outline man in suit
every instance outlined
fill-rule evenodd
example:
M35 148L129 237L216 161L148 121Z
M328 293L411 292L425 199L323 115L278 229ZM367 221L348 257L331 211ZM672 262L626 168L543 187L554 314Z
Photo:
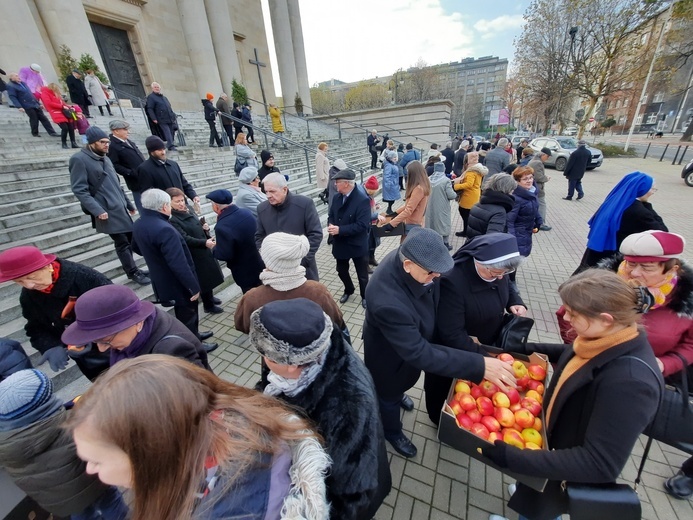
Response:
M199 333L198 301L200 294L200 288L191 254L183 238L169 221L172 212L170 196L162 190L151 189L142 193L141 201L143 209L140 217L133 226L133 249L144 257L150 269L153 287L158 300L163 303L173 302L175 316L181 322L201 341L212 336L213 332ZM216 348L217 344L202 344L206 351L210 352Z
M368 240L368 234L371 219L370 200L365 191L356 187L354 171L348 168L340 171L333 177L337 190L329 210L327 231L330 236L329 240L332 244L332 253L336 260L336 267L338 275L344 286L344 293L340 299L340 303L346 303L351 295L356 291L349 272L349 260L351 259L354 264L359 284L362 308L366 308L366 288L368 281L368 261L369 257Z
M129 139L129 123L121 120L114 120L110 122L109 127L112 133L109 137L111 143L109 148L108 155L117 173L121 175L124 179L126 184L132 193L135 204L139 212L142 209L140 200L141 196L137 172L138 166L145 161L145 158L134 142Z
M570 156L563 174L568 180L569 184L568 189L568 193L564 200L572 200L575 191L577 191L577 200L584 198L584 192L582 188L582 179L591 160L592 155L590 151L586 146L586 140L578 140L578 147Z

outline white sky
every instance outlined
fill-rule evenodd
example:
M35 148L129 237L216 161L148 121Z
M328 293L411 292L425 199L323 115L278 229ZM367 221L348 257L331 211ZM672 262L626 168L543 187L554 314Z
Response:
M348 82L380 76L390 75L400 68L407 69L421 58L429 64L445 63L466 58L492 55L513 60L513 39L520 34L524 21L522 16L530 0L497 0L489 2L472 2L468 0L389 0L383 3L376 0L299 0L310 86L333 78ZM262 0L265 23L276 90L280 91L280 80L277 67L267 0Z

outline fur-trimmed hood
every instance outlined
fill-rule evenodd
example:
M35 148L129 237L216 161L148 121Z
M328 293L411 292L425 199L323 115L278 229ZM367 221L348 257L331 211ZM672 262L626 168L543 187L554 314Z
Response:
M681 264L678 273L678 281L667 307L676 313L679 317L693 319L693 266L680 259L679 260ZM619 266L623 260L623 255L619 253L611 257L602 260L597 264L597 268L608 269L617 273Z

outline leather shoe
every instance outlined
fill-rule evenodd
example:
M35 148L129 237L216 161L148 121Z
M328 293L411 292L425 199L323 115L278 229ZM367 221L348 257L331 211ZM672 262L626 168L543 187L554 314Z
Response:
M147 285L151 283L151 282L150 278L140 271L139 271L128 277L130 278L130 279L141 285Z
M584 198L584 194L583 196L579 196L575 199L578 200L582 200L580 199Z
M399 454L403 456L409 458L417 456L417 449L415 445L401 432L398 436L386 439Z
M144 269L140 269L139 272L144 275L147 276L149 276L149 271Z
M549 231L553 228L552 227L545 224L542 224L539 228L540 230L545 231Z
M202 343L202 346L206 353L210 353L217 349L219 344L215 343Z
M367 306L366 302L366 299L362 299L361 305L365 310Z
M693 496L693 477L687 477L681 470L676 475L665 481L664 486L668 493L678 499L687 499Z
M351 294L344 293L339 300L339 303L342 304L346 303L351 295Z
M221 307L217 305L213 305L212 307L204 307L204 309L206 313L215 314L219 314L224 312L222 308Z
M211 338L214 334L212 331L208 331L206 332L199 332L198 335L200 341L204 341L207 339Z
M403 394L402 400L401 400L400 404L401 408L408 412L413 411L414 407L414 403L412 399L406 394Z
M572 201L572 198L566 197L561 198L564 200Z
M212 302L216 305L220 305L222 302L219 298L215 297L212 297Z
M372 266L376 267L380 264L379 263L375 258L374 256L373 256L369 258L369 264Z

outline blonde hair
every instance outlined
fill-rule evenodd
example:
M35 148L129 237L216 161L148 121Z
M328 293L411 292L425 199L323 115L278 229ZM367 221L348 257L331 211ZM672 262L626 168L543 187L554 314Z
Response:
M236 137L235 142L235 144L245 144L246 140L246 137L244 133L243 132L239 132Z
M47 86L50 90L54 92L60 99L62 95L59 85L55 83L49 83Z
M318 145L318 149L322 151L323 151L328 147L327 143L323 142L320 142Z

